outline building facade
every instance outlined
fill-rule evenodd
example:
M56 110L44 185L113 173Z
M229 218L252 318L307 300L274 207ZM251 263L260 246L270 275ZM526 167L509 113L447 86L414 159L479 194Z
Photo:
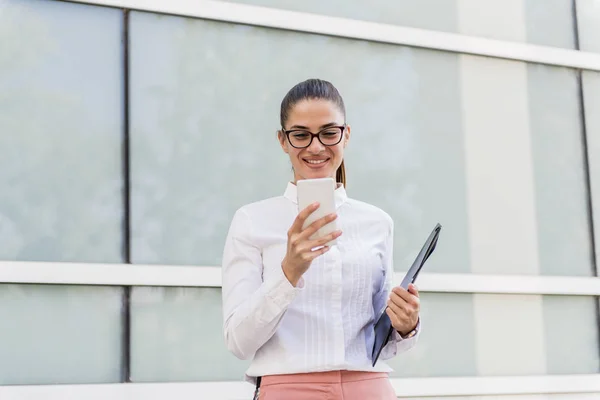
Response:
M400 398L583 400L600 398L599 278L597 265L600 254L600 0L456 0L290 1L284 0L194 1L90 0L86 1L0 0L0 321L0 398L5 399L209 399L248 399L253 389L241 380L248 363L229 354L223 342L219 267L225 236L235 209L246 203L282 194L292 171L276 140L281 99L295 83L314 76L332 81L344 97L352 133L346 160L349 196L383 207L395 220L395 262L398 282L436 222L444 225L437 249L419 280L422 296L423 332L419 346L391 361L393 384Z

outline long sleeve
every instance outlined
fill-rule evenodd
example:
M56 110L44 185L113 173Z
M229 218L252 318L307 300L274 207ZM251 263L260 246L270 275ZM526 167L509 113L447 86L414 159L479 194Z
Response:
M263 283L262 275L263 267L261 251L257 246L250 218L244 210L240 209L235 214L229 230L223 254L222 275L222 291L224 326L224 334L227 347L235 356L241 359L248 359L254 356L257 350L273 336L288 306L296 296L300 289L293 286L287 279L282 271L273 279Z
M392 289L393 284L394 272L393 260L394 228L393 222L390 218L390 224L388 230L388 234L385 241L385 247L383 259L385 275L382 286L378 292L374 295L374 307L375 315L378 316L380 312L384 310ZM383 360L390 359L400 353L408 350L416 344L420 335L421 319L419 318L416 329L416 334L410 338L403 339L399 333L394 330L392 336L386 345L382 350L380 357Z

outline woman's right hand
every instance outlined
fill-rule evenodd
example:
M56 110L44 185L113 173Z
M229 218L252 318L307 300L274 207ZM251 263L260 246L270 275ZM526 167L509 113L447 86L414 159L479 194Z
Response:
M326 244L340 236L342 232L338 230L317 239L311 240L310 237L322 227L338 218L334 212L315 221L310 225L306 229L302 230L305 220L319 207L319 203L314 203L300 212L294 221L288 232L287 252L282 263L283 272L292 285L296 286L301 277L308 269L315 258L325 253L330 249Z

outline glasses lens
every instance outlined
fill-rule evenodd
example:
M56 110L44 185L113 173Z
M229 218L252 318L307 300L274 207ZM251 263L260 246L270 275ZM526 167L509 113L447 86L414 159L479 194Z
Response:
M312 135L308 132L302 131L294 131L289 134L289 140L292 145L292 146L297 147L299 148L308 146L311 141L311 139Z
M335 127L333 128L329 128L321 132L320 131L319 137L321 141L324 145L335 145L340 142L342 135L342 129L340 128Z

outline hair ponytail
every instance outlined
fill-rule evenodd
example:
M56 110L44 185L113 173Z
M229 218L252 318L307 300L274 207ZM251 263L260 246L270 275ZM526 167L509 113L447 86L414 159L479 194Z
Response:
M346 173L344 161L343 159L341 163L336 172L336 182L341 183L345 188L346 186Z

